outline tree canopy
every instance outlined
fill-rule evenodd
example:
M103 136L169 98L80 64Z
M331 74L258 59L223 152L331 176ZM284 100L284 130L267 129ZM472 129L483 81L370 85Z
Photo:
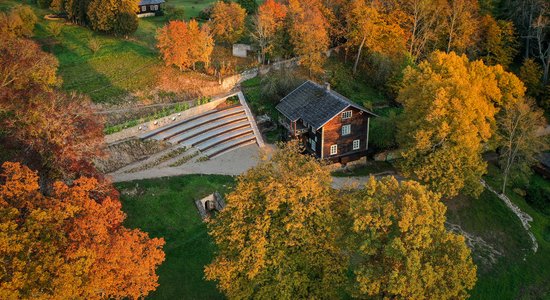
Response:
M520 80L512 74L504 71L501 66L491 67L485 66L482 61L470 62L466 56L459 56L454 53L435 52L431 55L416 68L407 68L398 99L404 106L404 114L399 126L398 141L403 150L403 170L407 175L416 177L432 189L446 197L453 197L463 190L477 196L482 189L479 181L486 170L486 165L481 156L484 145L493 135L495 121L494 116L502 104L523 97L525 89Z
M468 297L468 291L474 287L476 280L476 268L471 257L471 251L466 245L463 237L449 232L444 228L446 206L440 201L439 196L414 181L406 181L399 183L394 177L387 177L377 181L371 178L364 188L351 193L350 213L352 224L350 243L354 252L358 254L357 264L353 269L355 276L354 295L359 298L410 299L464 299Z
M334 298L344 280L345 258L336 243L338 233L335 228L332 207L335 201L330 188L331 176L313 157L301 155L295 144L289 144L274 153L270 160L264 160L260 164L239 177L234 191L227 195L227 206L209 225L209 230L218 248L214 261L205 270L207 279L217 281L220 289L231 299L256 298L274 298L279 299L302 298Z
M51 195L46 195L40 190L36 173L18 163L3 163L0 178L0 254L4 271L0 277L0 299L58 299L81 298L91 299L110 298L128 298L137 299L145 296L158 286L156 268L164 259L162 248L164 241L160 239L151 239L147 234L136 229L127 229L122 224L125 216L121 209L121 204L116 198L102 197L95 192L99 184L95 179L83 178L76 180L69 186L61 182L54 183Z

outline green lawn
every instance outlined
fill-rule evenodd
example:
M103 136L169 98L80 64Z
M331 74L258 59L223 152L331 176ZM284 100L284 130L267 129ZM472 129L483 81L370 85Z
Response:
M164 249L167 258L158 270L160 286L147 299L219 299L223 296L216 290L215 283L204 281L203 267L210 262L215 247L207 233L206 225L202 222L193 201L216 191L224 193L232 187L234 182L233 178L228 176L214 176L189 175L184 176L134 181L115 185L121 193L121 199L124 211L127 215L125 225L131 228L139 228L147 232L154 237L163 237L166 242Z
M484 253L474 252L475 260L478 265L478 281L472 293L472 299L550 299L550 242L543 238L544 232L550 227L550 217L545 215L529 206L522 197L512 192L508 194L512 201L524 211L534 218L531 229L535 235L540 247L535 255L530 248L531 243L518 218L491 192L485 191L478 200L464 196L450 201L447 216L449 223L458 224L467 232L482 238L503 254L498 260L496 264L490 265L482 263L478 257ZM490 167L489 174L485 179L494 187L499 187L497 178L498 170L494 167ZM532 180L543 180L535 174ZM550 181L545 183L550 185Z

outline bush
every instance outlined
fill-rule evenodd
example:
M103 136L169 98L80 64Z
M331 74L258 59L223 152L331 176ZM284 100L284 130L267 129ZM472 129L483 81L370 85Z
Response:
M212 10L212 6L210 6L200 11L198 15L198 19L204 20L206 21L210 19L211 17Z
M122 13L118 14L115 22L113 28L113 32L118 35L127 35L136 31L138 27L138 19L136 14L132 13Z
M64 25L62 23L56 22L50 22L47 26L47 31L54 37L58 37L61 33L62 29Z
M100 40L96 38L90 38L88 41L88 46L90 50L91 50L94 55L96 53L101 49L102 45L102 44Z
M538 181L532 181L530 185L527 190L526 196L525 198L528 203L533 207L550 216L550 188L548 185L544 185Z
M165 11L168 17L168 20L172 21L173 20L182 20L182 22L185 18L185 11L183 8L179 7L175 7L174 5L169 5L169 4L165 6Z
M395 112L390 112L388 116L384 116L376 117L371 119L370 127L370 131L369 143L376 148L381 150L394 149L398 146L396 139L397 129L397 116Z

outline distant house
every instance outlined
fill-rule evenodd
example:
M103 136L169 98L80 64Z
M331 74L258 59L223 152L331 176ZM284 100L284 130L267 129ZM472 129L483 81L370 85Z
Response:
M308 152L321 159L327 159L333 162L347 163L365 156L368 151L370 118L377 115L334 91L328 86L323 86L311 81L307 81L301 85L282 99L276 108L281 115L279 122L286 130L287 137L300 139Z
M138 17L144 17L153 16L157 15L162 14L162 4L166 1L162 0L141 0L139 4L139 5Z

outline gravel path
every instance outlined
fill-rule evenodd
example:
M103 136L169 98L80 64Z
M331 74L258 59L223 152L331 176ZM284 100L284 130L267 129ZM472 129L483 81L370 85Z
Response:
M164 167L148 169L140 172L130 173L117 172L109 174L114 182L120 182L144 179L191 174L208 174L233 175L239 175L258 164L261 152L259 147L255 143L235 150L206 161L200 162L192 162L176 167Z

